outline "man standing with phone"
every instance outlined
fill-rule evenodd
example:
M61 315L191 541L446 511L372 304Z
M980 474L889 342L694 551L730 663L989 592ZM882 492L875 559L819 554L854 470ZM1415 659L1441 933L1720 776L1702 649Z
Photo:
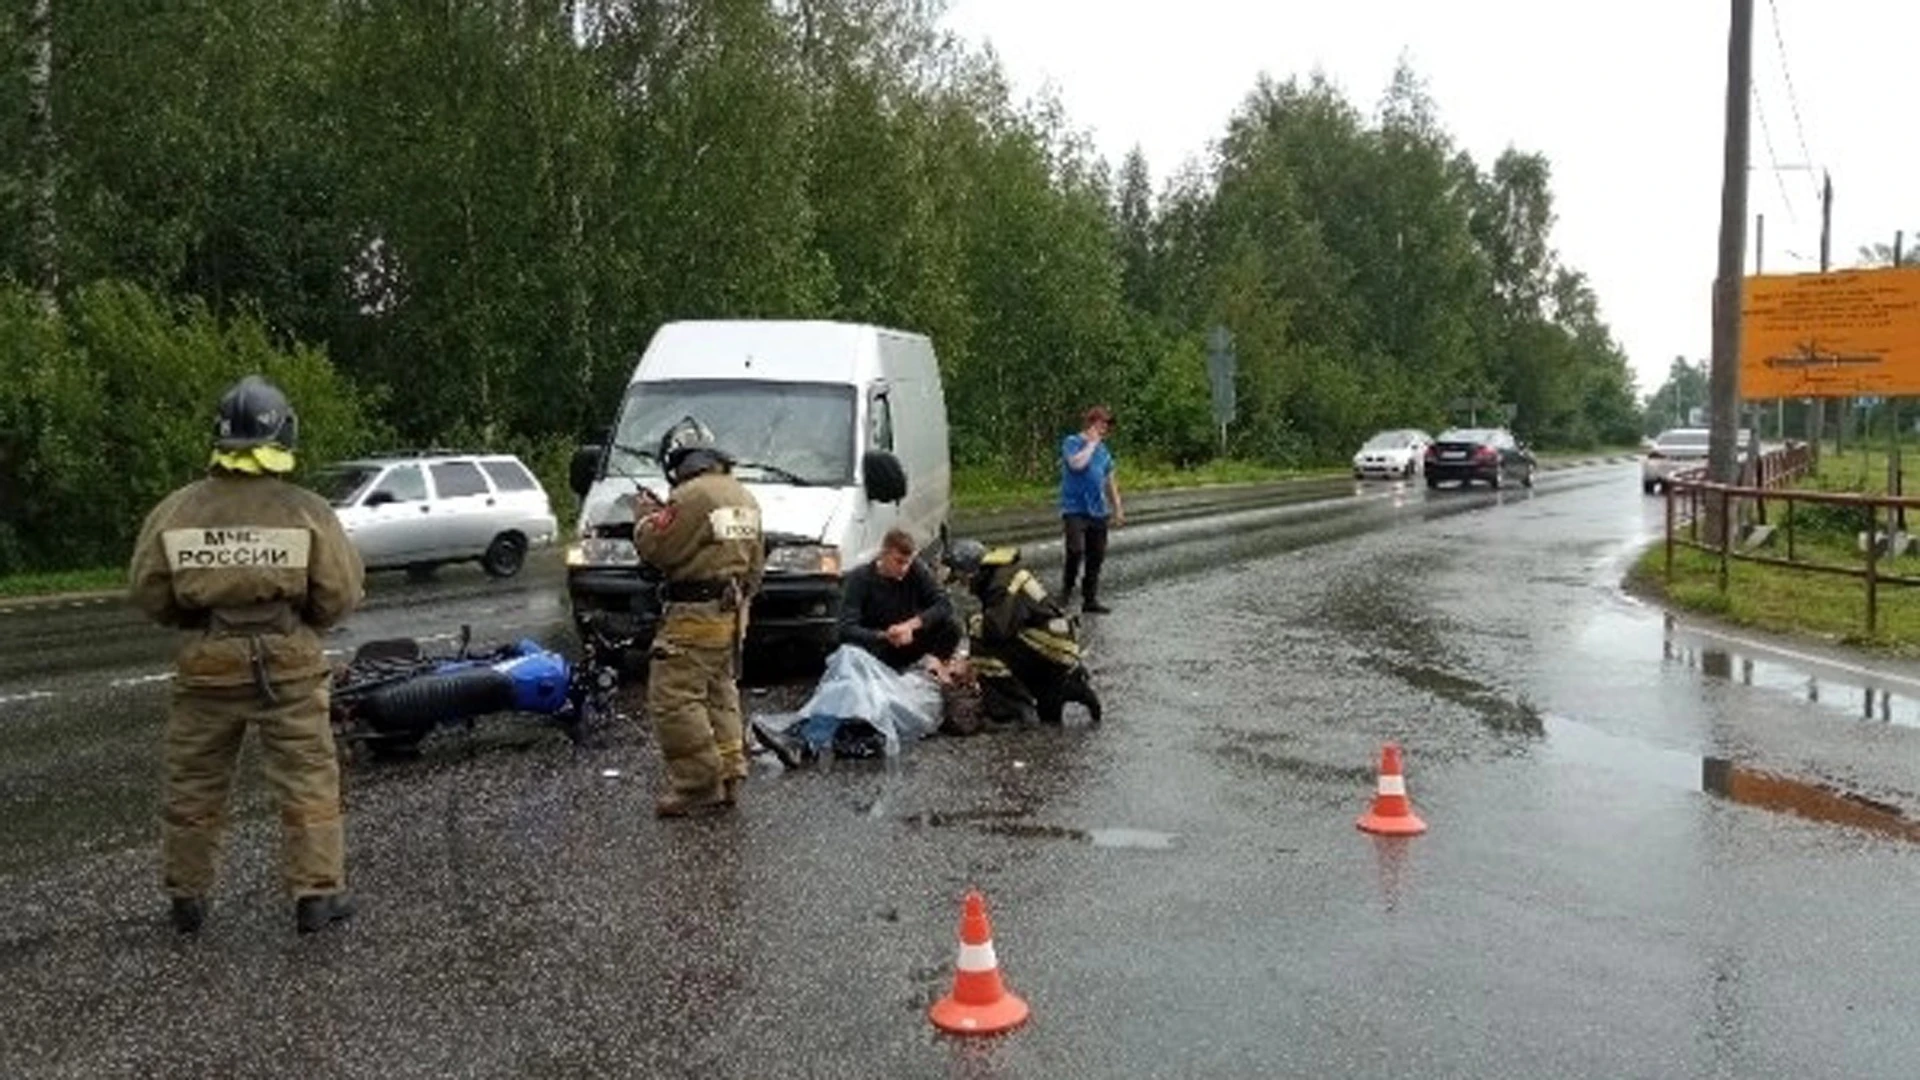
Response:
M733 459L716 446L712 432L691 416L666 431L656 456L672 488L664 505L643 487L633 504L636 517L635 544L639 557L665 575L663 615L652 642L647 705L667 774L669 791L656 802L656 814L667 819L732 809L748 773L737 681L748 607L764 576L765 553L759 504L731 473Z
M1059 503L1063 519L1065 554L1061 603L1066 603L1072 596L1084 562L1085 573L1081 612L1101 615L1111 610L1099 601L1099 585L1107 547L1109 527L1124 526L1124 510L1114 472L1114 460L1105 442L1114 422L1110 409L1098 404L1087 411L1083 430L1064 437L1061 451L1063 466Z

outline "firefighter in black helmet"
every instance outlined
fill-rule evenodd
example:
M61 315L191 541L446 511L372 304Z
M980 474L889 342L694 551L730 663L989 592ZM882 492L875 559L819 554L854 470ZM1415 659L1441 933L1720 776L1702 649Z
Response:
M319 635L356 608L363 596L362 563L326 500L283 479L294 468L299 420L281 390L257 375L230 387L218 406L208 474L168 495L147 517L132 555L131 598L152 620L186 632L178 653L166 729L162 859L173 924L183 934L200 930L219 858L235 759L248 726L258 731L264 778L278 805L282 828L283 878L294 901L296 930L310 933L349 917L338 766L329 718L330 669Z
M749 603L760 587L765 560L758 503L731 473L731 459L716 446L710 430L689 416L664 433L657 456L672 489L665 505L645 495L636 504L635 544L640 557L665 575L665 610L653 641L647 705L667 772L669 790L655 803L661 817L680 817L733 807L748 773L737 681Z
M1076 621L1061 609L1035 575L1021 566L1018 548L987 549L976 541L962 539L954 543L946 561L950 574L977 596L981 610L969 617L969 664L982 689L985 711L995 721L1037 720L1053 724L1061 723L1067 702L1082 703L1094 724L1101 722L1103 708L1082 660Z

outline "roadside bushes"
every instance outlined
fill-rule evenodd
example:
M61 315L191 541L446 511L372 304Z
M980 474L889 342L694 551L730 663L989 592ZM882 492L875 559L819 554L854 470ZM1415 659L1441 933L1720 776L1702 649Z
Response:
M217 320L199 300L172 305L129 283L102 281L77 290L60 313L47 313L33 292L14 286L0 286L0 574L114 565L126 559L144 514L165 492L200 474L206 464L215 405L224 387L250 371L264 374L285 388L301 418L302 466L357 452L384 437L372 419L374 402L358 391L315 348L278 346L261 320L251 314Z

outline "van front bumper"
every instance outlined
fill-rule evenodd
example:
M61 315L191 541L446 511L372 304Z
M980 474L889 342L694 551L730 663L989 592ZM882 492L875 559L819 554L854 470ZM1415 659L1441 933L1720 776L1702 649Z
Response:
M748 644L796 642L831 648L836 643L840 577L823 575L768 574L749 609ZM568 570L568 591L576 621L590 616L617 635L650 638L661 613L660 582L625 568L579 568Z

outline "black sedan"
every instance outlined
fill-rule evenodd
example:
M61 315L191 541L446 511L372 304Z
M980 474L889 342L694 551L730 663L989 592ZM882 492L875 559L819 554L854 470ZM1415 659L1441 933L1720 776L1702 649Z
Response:
M1464 486L1474 481L1482 481L1496 489L1515 479L1523 487L1532 487L1537 464L1531 452L1506 429L1473 429L1450 429L1440 434L1426 449L1424 467L1427 487L1434 488L1447 481L1458 481Z

